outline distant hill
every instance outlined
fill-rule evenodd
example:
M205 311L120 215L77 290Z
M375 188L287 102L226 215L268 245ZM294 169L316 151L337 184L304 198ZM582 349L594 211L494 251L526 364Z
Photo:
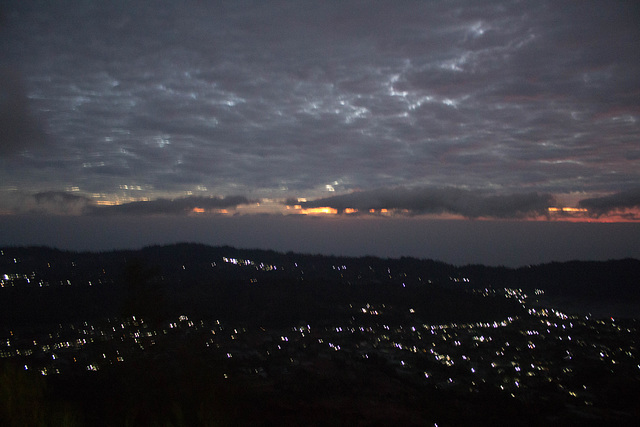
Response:
M184 243L140 249L92 253L64 251L43 247L14 247L2 249L0 253L0 320L4 325L29 322L37 323L136 313L160 319L170 314L186 313L209 317L230 318L255 323L286 323L308 320L320 321L333 317L347 316L355 304L387 304L395 307L418 310L426 321L494 319L523 309L517 303L500 298L483 298L467 291L474 289L519 288L532 295L536 289L544 290L545 298L557 303L606 308L619 304L637 306L640 301L640 261L633 259L592 262L575 261L545 264L515 269L474 265L459 267L435 261L412 258L386 259L371 257L352 258L206 246L199 244Z

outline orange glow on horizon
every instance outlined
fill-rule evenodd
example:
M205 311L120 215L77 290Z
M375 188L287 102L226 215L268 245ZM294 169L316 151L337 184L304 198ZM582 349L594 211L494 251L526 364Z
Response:
M330 207L320 207L318 208L300 209L301 213L306 215L323 214L328 214L335 215L339 212L335 209Z
M550 212L585 212L589 211L585 208L578 208L564 207L560 208L556 207L549 207L548 210Z
M398 210L394 209L390 210L386 208L382 208L378 210L374 209L369 209L369 211L367 211L371 214L375 214L377 211L379 214L383 214L386 216L392 215L394 212L398 212Z
M227 209L212 209L207 211L206 209L198 207L194 207L190 212L196 214L200 214L208 212L210 213L217 214L227 214L229 213Z
M346 208L344 211L345 214L350 214L357 213L358 211L357 209L351 208Z
M588 209L584 208L562 207L549 207L548 212L552 215L546 218L548 220L570 222L612 223L617 223L640 222L640 209L628 209L613 211L599 215L590 214ZM546 220L543 216L534 220Z

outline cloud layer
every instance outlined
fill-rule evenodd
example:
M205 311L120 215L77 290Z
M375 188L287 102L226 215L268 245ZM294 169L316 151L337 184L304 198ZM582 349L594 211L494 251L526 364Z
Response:
M470 218L486 217L501 218L516 218L535 217L548 214L548 207L554 203L553 195L536 193L505 195L491 195L453 188L436 189L432 188L417 188L411 189L397 188L357 192L300 203L302 208L310 208L331 207L342 213L349 209L354 209L361 212L388 210L400 210L412 214L435 214L446 213L460 215Z
M229 208L235 208L239 205L251 203L245 197L240 196L217 197L188 197L176 199L167 199L161 198L150 201L138 201L109 206L93 206L86 210L86 214L101 215L187 215L191 213L204 213L208 211L213 212Z
M80 4L49 2L35 4L15 0L4 2L0 55L22 87L0 79L0 180L5 186L29 192L60 191L73 186L93 198L130 200L244 194L251 198L323 197L357 190L379 194L378 188L470 188L469 202L452 202L444 195L432 194L424 207L407 204L406 209L447 210L473 217L485 215L508 216L515 212L536 212L548 194L577 192L599 194L627 191L640 181L640 93L636 82L640 72L638 6L637 2L477 1L468 0L408 2L257 2L87 1ZM43 125L48 143L43 152L34 152ZM154 209L146 203L117 209ZM520 196L490 198L489 191ZM514 203L501 214L499 203Z
M23 150L34 148L44 143L46 139L42 126L35 118L31 110L24 85L20 75L16 70L0 67L0 158L13 155Z
M85 196L68 192L54 191L47 191L33 194L15 192L11 192L9 196L5 196L5 205L9 208L4 213L13 215L20 214L66 215L81 216L138 216L161 215L178 215L183 216L192 214L219 213L227 209L235 209L240 205L245 205L254 203L243 196L211 197L204 197L194 196L171 199L159 198L154 200L129 202L111 205L99 204L94 200Z
M635 188L626 191L620 192L606 196L584 199L579 202L580 206L589 210L590 213L595 216L601 216L611 212L631 210L635 208L640 209L640 188ZM633 214L635 219L640 219L637 213Z

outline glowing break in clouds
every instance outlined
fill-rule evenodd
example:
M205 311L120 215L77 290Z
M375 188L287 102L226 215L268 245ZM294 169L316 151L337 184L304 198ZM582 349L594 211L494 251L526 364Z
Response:
M615 214L630 220L640 220L640 187L620 192L606 196L583 199L579 202L579 206L588 210L590 214L595 217L601 217L610 214Z
M331 209L338 213L343 213L347 214L359 212L369 213L373 212L384 213L394 211L400 211L411 215L424 214L440 214L445 213L464 216L470 218L527 218L547 215L549 206L553 205L554 199L552 195L534 193L503 195L495 195L454 188L413 188L409 189L400 187L357 192L309 201L299 203L293 199L286 202L290 205L299 205L303 211L310 211L314 209Z
M160 198L148 201L136 201L124 203L111 203L97 202L86 196L65 192L50 191L32 194L12 193L11 202L1 213L13 215L22 214L67 215L104 216L122 215L133 216L164 215L179 215L228 213L228 209L235 209L240 205L246 205L254 203L243 196L211 197L200 197L194 196L171 199Z

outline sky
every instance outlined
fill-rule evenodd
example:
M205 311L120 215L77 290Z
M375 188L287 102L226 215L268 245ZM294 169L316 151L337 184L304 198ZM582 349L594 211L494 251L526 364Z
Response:
M8 1L0 4L0 245L44 244L74 250L100 250L184 241L334 254L427 257L457 263L475 262L516 265L557 260L640 257L640 4L635 1L339 1Z

